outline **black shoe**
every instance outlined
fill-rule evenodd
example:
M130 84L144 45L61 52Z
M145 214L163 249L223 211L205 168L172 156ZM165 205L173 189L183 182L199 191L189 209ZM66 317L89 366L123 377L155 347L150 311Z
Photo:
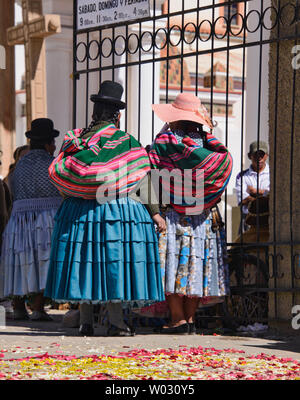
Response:
M195 335L196 333L196 328L195 323L188 323L189 327L189 334L191 335Z
M17 310L17 309L13 311L13 320L28 320L30 319L29 315L26 310Z
M135 330L131 327L129 327L129 326L125 329L120 328L113 325L110 325L107 331L107 336L122 336L124 337L135 336Z
M160 333L165 334L179 334L188 335L189 333L189 324L187 323L180 325L176 327L172 327L166 328L162 327L160 331Z
M94 334L94 330L92 325L90 324L81 324L79 330L79 334L82 336L93 336Z

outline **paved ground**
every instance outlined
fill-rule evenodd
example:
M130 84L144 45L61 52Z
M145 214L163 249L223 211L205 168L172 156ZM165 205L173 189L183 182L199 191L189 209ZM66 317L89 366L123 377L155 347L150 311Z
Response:
M53 355L61 353L78 356L92 354L110 354L121 351L129 351L133 349L145 349L150 350L166 348L176 349L183 345L190 347L196 347L200 346L218 349L228 349L232 348L245 351L245 355L256 355L261 353L300 360L300 337L276 337L270 333L266 333L264 338L224 335L220 336L203 334L185 336L179 335L166 335L154 334L151 328L138 328L136 336L125 338L104 337L103 328L95 325L95 337L79 337L77 328L66 328L62 326L62 318L66 311L50 310L50 315L54 318L54 322L20 322L9 320L5 329L0 329L0 351L6 349L2 356L3 360L7 359L32 356L46 352Z

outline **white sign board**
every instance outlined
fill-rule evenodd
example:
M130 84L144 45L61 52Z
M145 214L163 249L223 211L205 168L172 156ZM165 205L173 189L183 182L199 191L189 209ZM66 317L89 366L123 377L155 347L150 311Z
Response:
M123 22L138 19L145 18L150 16L150 0L100 0L96 1L88 0L77 0L77 29L79 30Z

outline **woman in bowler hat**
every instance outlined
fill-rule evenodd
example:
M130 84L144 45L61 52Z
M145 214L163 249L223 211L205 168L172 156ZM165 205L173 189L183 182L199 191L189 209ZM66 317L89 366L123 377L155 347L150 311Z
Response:
M94 104L92 121L88 128L69 131L65 137L61 152L49 169L50 177L59 190L67 197L64 201L57 215L53 239L53 249L45 294L59 302L80 302L80 335L94 335L93 320L93 304L106 304L109 312L109 326L107 334L111 336L128 336L134 334L133 329L123 321L122 307L130 304L160 301L164 299L156 234L153 221L157 224L159 230L165 230L165 221L159 216L158 200L154 206L147 199L143 200L137 195L137 187L141 194L146 192L150 167L148 155L143 147L134 137L119 129L120 110L125 108L126 104L121 101L123 90L122 86L116 82L106 81L101 84L99 93L90 97ZM99 190L104 188L114 193L116 197L108 198L99 194Z

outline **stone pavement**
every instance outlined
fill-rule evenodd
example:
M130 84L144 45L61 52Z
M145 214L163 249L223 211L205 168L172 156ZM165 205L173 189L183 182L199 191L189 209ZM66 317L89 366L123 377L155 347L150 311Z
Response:
M110 354L122 351L129 351L133 349L144 349L151 350L172 348L177 349L183 345L187 347L199 347L220 349L232 349L243 350L247 356L263 353L269 355L300 360L300 338L296 335L292 337L282 337L276 336L270 332L266 332L263 337L235 336L210 334L184 335L162 335L153 333L152 328L138 328L136 337L104 337L103 327L95 325L95 337L79 337L77 328L66 328L62 326L62 319L66 311L50 310L49 314L55 319L51 322L14 321L8 320L5 328L0 330L0 349L7 349L2 356L2 360L14 358L21 358L46 353L53 355L62 353L79 356L93 354Z

